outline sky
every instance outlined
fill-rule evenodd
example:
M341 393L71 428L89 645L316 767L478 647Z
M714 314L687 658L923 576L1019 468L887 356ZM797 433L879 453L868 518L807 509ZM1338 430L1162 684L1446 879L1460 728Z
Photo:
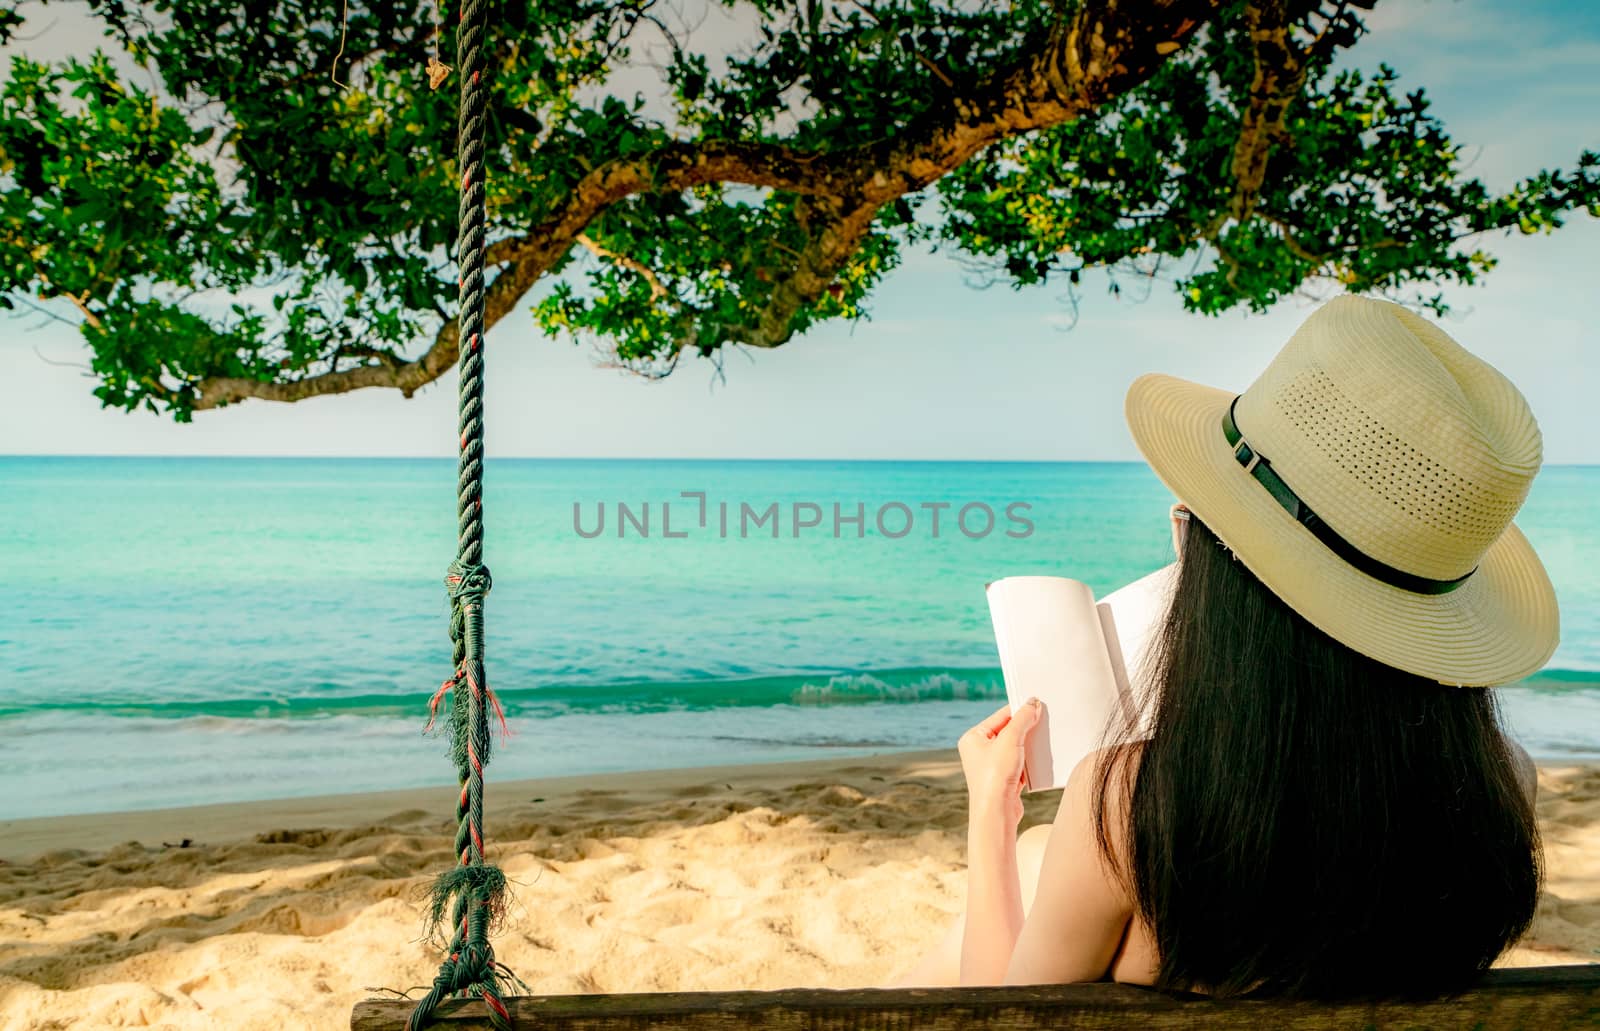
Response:
M1124 387L1142 372L1159 371L1238 391L1245 388L1328 291L1283 300L1266 314L1186 315L1169 284L1159 284L1147 300L1113 299L1098 277L1086 277L1076 321L1060 286L978 288L948 255L913 251L869 299L870 322L823 324L775 351L728 353L720 379L709 362L685 360L671 378L656 383L600 367L591 346L544 336L524 310L506 317L488 337L486 437L490 456L1016 460L1130 460L1138 458L1121 416ZM1600 6L1579 0L1386 0L1367 19L1372 30L1348 58L1358 68L1394 65L1404 88L1426 87L1436 114L1473 157L1470 172L1497 189L1546 167L1572 168L1582 149L1600 149ZM193 423L99 408L85 370L87 350L75 329L31 316L0 319L0 454L450 456L455 446L455 376L450 374L408 400L394 392L370 390L287 405L254 402L197 414ZM1480 286L1445 291L1454 311L1441 323L1459 342L1500 369L1524 391L1543 429L1547 463L1600 463L1595 407L1600 395L1600 222L1580 213L1552 237L1488 237L1483 244L1501 263ZM98 38L70 8L51 6L24 26L38 37L5 49L42 58L90 51Z

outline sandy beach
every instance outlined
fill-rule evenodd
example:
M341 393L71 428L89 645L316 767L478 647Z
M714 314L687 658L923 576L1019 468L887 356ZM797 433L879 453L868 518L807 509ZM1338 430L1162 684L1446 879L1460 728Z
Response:
M494 783L487 822L493 856L515 884L509 927L495 942L501 959L539 993L871 985L892 976L959 911L963 899L965 793L952 751L813 762ZM430 981L437 953L423 940L419 893L450 860L452 787L0 823L0 1028L13 1029L124 1027L271 1029L347 1027L351 1005L383 988L407 989ZM1547 890L1532 934L1502 961L1511 965L1600 962L1600 767L1542 767L1539 812L1546 843ZM1026 823L1050 819L1056 795L1032 796Z

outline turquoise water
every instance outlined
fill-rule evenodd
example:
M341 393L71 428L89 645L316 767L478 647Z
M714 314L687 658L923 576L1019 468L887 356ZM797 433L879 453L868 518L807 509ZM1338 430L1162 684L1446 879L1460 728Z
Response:
M1029 571L1073 575L1103 592L1170 560L1166 492L1142 464L1062 464L491 460L486 497L487 557L496 582L488 603L490 676L514 728L490 769L490 779L794 758L947 745L1003 695L982 591L985 581ZM454 463L446 460L0 458L0 818L452 783L442 739L422 735L427 699L449 670L443 573L454 553ZM1600 544L1591 532L1600 497L1600 467L1545 469L1519 521L1549 566L1563 606L1563 643L1547 671L1501 695L1513 725L1540 758L1600 758Z

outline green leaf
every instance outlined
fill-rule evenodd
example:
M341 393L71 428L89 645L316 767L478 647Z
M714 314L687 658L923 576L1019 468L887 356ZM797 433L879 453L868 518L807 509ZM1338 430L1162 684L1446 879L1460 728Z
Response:
M648 49L640 4L549 1L497 10L487 124L488 241L520 239L549 266L523 284L534 319L548 331L602 344L622 364L649 372L763 333L763 346L798 339L823 320L866 318L873 293L910 244L950 252L1019 288L1046 282L1055 270L1080 287L1083 268L1111 269L1110 286L1172 283L1188 311L1264 310L1316 277L1437 307L1445 284L1478 282L1494 268L1491 231L1552 232L1578 209L1600 216L1600 153L1578 153L1574 171L1536 171L1503 192L1475 180L1423 92L1390 68L1357 72L1360 54L1315 60L1268 153L1267 176L1247 218L1232 216L1234 151L1256 67L1242 3L1223 4L1207 28L1138 83L1072 121L993 139L916 195L887 197L856 221L846 254L822 248L830 205L861 196L861 183L841 183L839 196L801 197L777 186L702 180L678 192L657 184L661 171L705 154L783 146L783 160L848 164L853 154L888 154L971 108L992 71L1032 67L1061 5L1038 0L1006 4L725 0L752 33L713 63L690 42ZM417 358L454 312L458 169L454 157L456 86L433 92L419 73L431 53L453 53L455 28L420 0L345 12L332 2L159 0L156 19L124 16L120 3L89 7L141 69L101 53L54 63L14 59L0 96L0 297L84 297L102 325L87 335L101 403L186 417L208 376L285 383L384 355ZM551 218L581 210L588 245L544 255ZM868 170L924 182L926 153L900 167ZM1326 27L1337 48L1356 42L1359 21ZM344 44L348 90L328 77L336 45ZM782 184L781 161L738 178ZM676 99L637 94L663 74ZM0 38L20 23L0 10ZM984 115L1020 122L1021 108Z

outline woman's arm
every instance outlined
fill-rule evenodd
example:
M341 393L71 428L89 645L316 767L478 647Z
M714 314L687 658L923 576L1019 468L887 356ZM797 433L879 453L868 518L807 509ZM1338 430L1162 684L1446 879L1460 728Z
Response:
M1016 829L1023 813L1020 794L1024 778L1023 750L1027 735L1041 718L1037 700L1031 700L1014 714L1006 705L962 736L958 746L969 794L968 895L960 955L960 985L999 985L1023 922L1020 880L1016 865Z
M968 847L968 891L960 963L960 985L997 985L1003 983L1008 962L1024 922L1019 873L1016 858L1016 823L991 806L973 805L969 812Z
M1080 761L1070 776L1046 845L1034 901L1020 929L1004 973L1004 984L1033 984L1099 980L1105 976L1134 912L1127 893L1117 875L1106 865L1098 847L1093 816L1099 754L1095 753ZM1126 809L1121 791L1111 790L1107 802L1107 817L1113 851L1120 857L1126 857ZM1113 784L1133 771L1127 763L1113 778Z

